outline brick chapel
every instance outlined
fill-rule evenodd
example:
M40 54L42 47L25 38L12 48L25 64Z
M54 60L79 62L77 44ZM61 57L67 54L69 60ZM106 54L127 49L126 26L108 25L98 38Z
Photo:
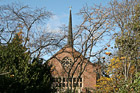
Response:
M61 88L63 90L68 88L74 89L74 88L79 92L85 91L85 89L93 89L97 88L95 87L97 79L97 75L96 70L97 70L97 66L96 64L91 62L82 56L82 54L74 49L73 44L72 24L72 18L71 11L70 9L69 22L68 39L67 45L66 45L61 49L54 55L49 59L49 63L52 65L53 69L52 74L54 78L53 80L54 84L53 85L59 89Z

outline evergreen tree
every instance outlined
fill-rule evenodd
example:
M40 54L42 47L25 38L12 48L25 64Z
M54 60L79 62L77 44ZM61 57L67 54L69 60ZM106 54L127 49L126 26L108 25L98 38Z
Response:
M22 39L21 32L20 32L16 34L11 43L9 43L5 45L0 45L0 82L0 90L2 93L5 92L12 92L16 93L21 92L28 92L26 93L33 92L51 92L51 82L52 80L50 71L51 65L50 67L47 63L42 65L39 59L33 60L33 63L31 64L29 64L30 55L25 46L24 48L22 44Z

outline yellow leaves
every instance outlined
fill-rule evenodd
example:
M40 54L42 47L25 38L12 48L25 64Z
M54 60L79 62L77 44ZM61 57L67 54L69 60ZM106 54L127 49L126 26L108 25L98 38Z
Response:
M102 59L105 59L105 57L102 57Z
M129 59L131 58L127 57L129 58L123 57L119 58L119 57L115 58L112 58L110 61L110 65L109 63L107 72L111 72L115 74L116 73L120 73L118 72L123 71L124 67L123 68L124 64L124 59L130 60ZM127 63L127 67L129 67L130 67L130 70L129 72L132 73L135 71L135 66L130 63L129 62ZM131 64L131 67L130 66L130 64Z
M114 65L112 64L119 65L121 63L119 58L112 58L110 61L110 65Z
M121 84L121 80L124 80L125 79L124 72L124 65L128 67L126 68L129 68L129 72L127 72L131 75L133 75L135 72L135 65L130 63L130 57L123 56L121 57L115 57L111 59L109 64L107 64L107 68L108 67L105 71L106 75L109 75L110 77L111 78L105 77L102 76L97 82L97 89L101 90L101 92L106 93L110 93L115 90L116 91L118 92L118 89L122 86L117 86ZM109 53L111 52L106 52L107 55L111 54ZM126 65L126 61L128 61L127 63ZM133 77L129 77L127 78L131 78ZM128 60L123 60L126 59Z
M23 27L22 24L17 24L19 25L17 26L22 28Z
M103 76L98 80L96 81L98 82L96 86L96 87L100 89L100 90L104 92L108 92L112 91L113 87L112 86L113 79L112 78L104 77Z
M113 54L110 52L106 52L105 54L110 56L111 55Z
M130 69L130 72L131 74L135 72L135 66L133 64Z
M106 72L109 74L109 73L112 74L113 73L114 74L119 72L120 70L121 68L122 70L122 63L119 58L112 58L110 61L110 65L109 63L108 68Z
M19 31L18 34L17 32L18 36L22 34L23 32L22 31L23 27L22 24L18 24L18 26L17 26Z
M112 78L105 77L107 78L104 78L108 81L112 81Z
M115 78L117 76L118 80L119 78L124 76L122 74L124 67L124 63L125 65L124 60L124 59L128 59L130 58L122 57L120 58L119 57L113 58L110 60L110 65L109 63L108 68L106 72L112 74L112 78L114 74ZM128 62L126 66L131 68L129 69L131 70L128 72L132 74L133 72L134 74L135 68L134 64L133 66L131 63ZM131 64L131 67L130 66L130 64ZM120 74L120 77L118 77L119 76Z
M23 32L21 31L17 33L17 34L20 40L21 38L22 40L22 36Z
M17 42L21 44L23 42L22 37L22 31L21 31L17 33L16 33L13 39L13 40L16 44Z
M113 62L117 59L115 58L113 58L109 61Z
M127 57L122 57L119 59L123 60Z
M10 77L14 77L14 74L11 74Z
M18 26L17 26L19 31L22 32L23 27L22 24L18 24Z
M19 36L24 32L21 31L16 34Z

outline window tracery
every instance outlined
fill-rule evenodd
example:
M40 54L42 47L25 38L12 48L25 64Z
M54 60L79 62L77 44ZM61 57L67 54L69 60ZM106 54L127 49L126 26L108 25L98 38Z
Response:
M63 58L61 63L63 63L61 64L65 67L69 67L72 63L72 59L66 56L66 57Z

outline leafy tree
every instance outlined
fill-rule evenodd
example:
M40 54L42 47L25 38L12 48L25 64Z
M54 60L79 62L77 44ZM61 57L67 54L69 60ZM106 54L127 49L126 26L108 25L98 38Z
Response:
M106 63L106 66L105 73L111 77L109 77L103 76L99 79L97 87L98 87L99 91L106 92L115 92L126 93L131 91L132 92L138 92L139 90L139 82L135 82L139 80L137 72L139 72L140 60L139 58L140 54L140 48L139 50L140 44L139 42L140 38L140 20L139 16L140 12L139 4L138 0L124 0L123 2L119 2L115 0L112 2L111 3L111 10L110 17L113 25L114 22L118 29L116 30L120 29L120 32L117 33L115 40L115 46L117 47L117 51L115 56L110 60L110 63Z
M130 21L129 19L127 24L126 22L124 29L126 31L122 31L121 34L120 33L118 37L117 35L116 41L116 45L118 48L118 53L119 57L125 57L125 60L123 62L124 66L124 70L125 80L126 81L129 79L130 75L130 69L134 64L135 66L135 71L136 73L140 64L139 63L139 55L140 57L139 53L140 49L139 51L140 43L139 44L140 39L140 32L139 25L140 25L139 21L135 21L135 20L139 20L139 15L138 17L139 12L140 8L139 10L139 5L134 5L134 11L133 9L134 14L132 16ZM130 14L129 16L131 16Z
M43 64L39 61L44 61L36 58L35 57L33 63L29 65L30 68L28 72L28 82L26 86L28 86L24 89L28 92L43 92L41 93L46 92L50 92L54 91L52 89L51 83L52 85L52 80L51 71L50 73L51 65L50 67L47 63L49 62L47 62L44 64Z
M106 64L106 67L108 67L104 70L107 75L107 76L101 76L99 80L97 81L98 83L97 84L97 88L99 91L106 92L114 92L112 91L116 92L118 89L118 85L120 82L120 80L124 78L124 77L121 72L123 68L121 61L119 58L113 58L111 59L109 64ZM110 77L107 77L108 75Z
M126 72L124 73L125 77L125 81L127 81L122 85L122 89L121 87L120 90L121 92L125 91L126 92L133 91L137 92L140 91L139 88L139 82L135 82L139 80L138 76L139 74L138 75L140 64L140 48L139 50L140 46L140 15L139 17L140 9L139 4L138 4L134 6L134 16L132 17L132 21L129 22L126 27L128 27L125 29L128 29L128 32L127 32L121 36L119 37L122 37L118 39L117 37L116 41L116 45L117 44L119 45L119 49L118 54L119 52L119 56L123 56L125 55L126 57L124 61L125 65L125 70ZM132 69L133 67L133 73L132 71L131 67Z
M27 50L22 44L22 37L21 32L20 32L16 34L11 43L9 43L6 45L0 45L0 67L1 65L0 72L0 83L1 81L0 86L1 86L0 91L3 92L28 92L49 92L53 91L51 89L51 75L50 70L51 66L50 66L46 63L47 64L42 64L39 59L33 60L33 62L32 64L28 64L31 62L29 62L31 58L30 57L30 53L25 50Z
M2 80L0 80L4 83L1 83L1 89L3 86L3 89L9 91L9 88L11 92L12 91L12 87L18 86L17 90L18 89L19 91L22 85L18 85L21 84L25 84L26 82L27 74L26 74L29 68L28 67L29 54L27 53L26 52L26 48L22 46L22 38L20 38L21 33L20 35L19 33L17 34L16 34L11 43L9 43L5 45L0 45L0 59L1 59L0 61L1 67L0 71ZM7 73L9 74L4 75L2 74ZM14 91L17 91L15 88Z

